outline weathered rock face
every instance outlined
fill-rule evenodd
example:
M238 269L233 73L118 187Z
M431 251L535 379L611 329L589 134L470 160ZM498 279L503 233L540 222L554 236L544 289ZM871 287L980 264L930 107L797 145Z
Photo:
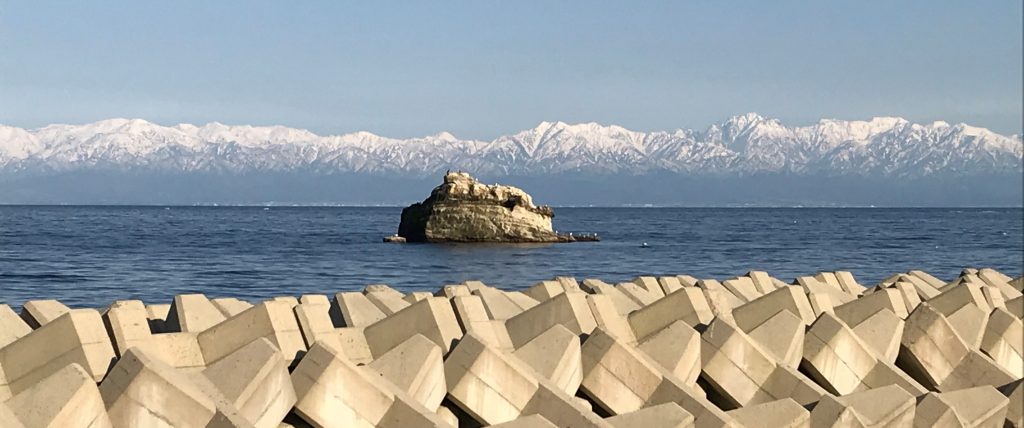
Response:
M412 242L554 242L560 240L552 228L553 212L550 207L534 205L530 196L522 190L511 186L482 184L467 173L451 172L445 175L443 183L434 189L429 197L421 203L413 204L403 210L398 234Z

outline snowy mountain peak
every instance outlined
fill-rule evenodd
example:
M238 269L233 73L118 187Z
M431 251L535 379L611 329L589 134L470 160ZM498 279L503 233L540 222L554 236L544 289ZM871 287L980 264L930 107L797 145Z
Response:
M963 133L964 135L978 137L994 135L991 131L985 128L971 126L963 123L959 123L955 125L954 124L953 128Z
M487 175L530 175L568 173L644 175L658 172L692 175L745 175L771 173L789 174L918 177L938 174L965 175L999 172L1021 173L1022 144L1020 135L1006 136L968 125L938 122L922 125L897 117L876 117L858 122L826 118L808 126L788 126L773 118L749 112L708 127L704 132L681 128L672 132L638 132L618 126L595 123L540 122L536 127L489 141L462 140L447 132L411 139L392 139L364 131L334 136L319 136L307 130L276 126L227 125L216 122L199 125L184 124L164 126L139 119L110 119L82 125L54 125L32 130L0 125L0 173L111 169L189 172L196 171L314 171L324 173L346 172L424 176L448 169L460 169Z
M446 131L443 131L438 133L431 136L431 138L439 140L453 142L458 140L454 135Z
M745 128L752 124L766 120L764 116L754 112L749 112L744 114L731 117L725 123L723 127L730 126L738 128Z
M892 127L901 124L908 123L910 122L901 117L883 116L877 116L871 118L867 123L877 126L887 126Z
M97 130L108 132L116 130L133 131L143 131L156 125L142 119L114 118L99 121L94 123Z

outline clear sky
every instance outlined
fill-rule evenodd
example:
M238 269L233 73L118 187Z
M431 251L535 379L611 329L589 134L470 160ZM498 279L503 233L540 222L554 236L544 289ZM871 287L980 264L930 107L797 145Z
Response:
M58 123L80 123L115 117L137 117L160 123L283 124L325 134L365 130L392 137L420 136L447 130L460 137L486 139L535 126L540 121L615 123L636 130L699 128L751 110L793 124L809 124L820 118L865 119L875 116L903 116L914 121L966 122L1004 133L1022 132L1022 1L696 1L688 2L508 1L378 2L194 1L0 1L0 123L24 127Z

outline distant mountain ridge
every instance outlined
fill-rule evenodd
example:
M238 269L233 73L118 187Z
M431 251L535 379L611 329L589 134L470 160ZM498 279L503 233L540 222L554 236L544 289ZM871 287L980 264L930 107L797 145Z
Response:
M220 124L162 126L138 119L111 119L83 125L53 125L30 130L0 125L0 173L22 172L39 173L100 170L175 172L223 172L234 173L302 171L320 173L393 174L423 177L448 169L460 169L483 175L536 175L570 173L601 175L667 173L697 176L784 173L800 175L926 177L938 174L958 176L998 172L1021 173L1024 148L1020 135L1001 135L982 128L942 122L921 125L900 118L882 117L866 121L822 120L810 126L787 127L777 120L751 113L730 118L703 131L683 129L667 132L639 132L612 125L541 122L537 127L489 141L463 140L445 132L421 138L395 139L362 132L322 137L305 130L282 127L229 126Z
M488 182L506 183L526 189L541 203L574 205L817 206L1019 206L1024 204L1024 148L1020 135L1004 135L963 124L916 124L900 118L883 117L864 121L822 120L810 126L785 126L779 121L751 113L734 117L701 131L637 132L613 125L542 122L537 127L487 141L460 139L446 132L420 138L394 139L363 132L328 136L286 127L227 126L222 124L162 126L138 119L111 119L83 125L53 125L30 130L0 125L0 203L85 204L166 204L219 203L406 204L416 201L437 184L445 170L465 170Z

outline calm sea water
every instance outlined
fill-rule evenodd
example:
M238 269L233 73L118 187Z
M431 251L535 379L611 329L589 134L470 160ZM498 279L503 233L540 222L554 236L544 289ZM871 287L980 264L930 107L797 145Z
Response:
M175 294L201 292L207 295L262 299L277 295L325 294L360 289L370 283L386 283L401 290L435 290L444 284L476 279L501 287L522 288L557 275L600 278L613 283L641 275L691 274L699 278L725 278L763 269L785 281L822 270L851 270L862 284L872 284L893 273L920 268L949 281L964 267L992 266L1012 276L1020 275L1024 261L1024 229L1021 209L760 209L556 208L555 228L560 231L597 232L603 242L547 245L511 245L383 244L381 238L396 231L401 208L121 207L52 207L0 206L0 301L17 306L29 299L55 298L73 306L103 307L117 299L141 299L149 303L169 303Z

